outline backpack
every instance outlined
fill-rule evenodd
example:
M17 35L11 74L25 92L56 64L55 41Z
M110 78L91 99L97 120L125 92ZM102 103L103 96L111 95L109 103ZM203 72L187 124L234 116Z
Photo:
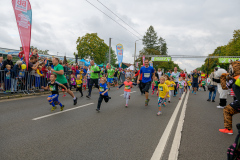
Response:
M238 130L238 134L236 138L234 143L228 148L227 155L228 160L235 160L240 159L240 124L239 122L236 126Z

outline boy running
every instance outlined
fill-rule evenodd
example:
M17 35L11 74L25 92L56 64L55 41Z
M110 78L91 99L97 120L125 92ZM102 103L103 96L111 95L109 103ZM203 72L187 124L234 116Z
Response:
M161 113L162 114L161 110L161 106L165 106L166 104L166 102L165 102L169 92L169 90L166 84L165 83L165 79L164 77L160 77L160 84L158 86L158 90L157 92L159 93L158 104L158 108L159 110L157 114L158 117Z
M83 97L82 86L82 75L81 77L78 73L76 80L76 84L77 88L76 91L79 91L81 93L81 97Z
M174 81L174 78L172 77L170 77L170 81L169 92L170 98L169 96L169 101L168 101L170 104L171 98L172 97L174 96L174 92L175 86L176 85Z
M52 74L50 77L50 83L49 81L46 87L42 86L41 88L46 90L49 89L50 89L50 90L52 93L52 95L48 96L47 101L48 99L48 101L52 106L52 111L54 111L56 109L55 104L59 104L60 106L61 112L64 108L64 104L63 106L58 99L59 95L58 88L59 86L65 89L66 91L67 89L64 85L57 82L56 79L57 78L56 74Z
M180 77L180 80L178 84L179 90L179 100L181 100L181 97L184 91L184 87L187 85L185 81L184 82L183 77Z
M127 81L123 81L125 82L117 88L117 90L123 86L124 85L125 85L124 92L124 99L126 99L126 103L125 107L128 108L128 102L130 98L130 94L132 86L133 85L137 86L136 85L138 84L131 82L131 78L129 77L127 77Z
M100 84L99 91L100 95L98 101L98 103L96 111L100 112L100 109L103 98L106 103L112 98L108 96L108 88L106 82L106 78L104 77L103 76L100 80Z
M110 68L112 67L110 65L109 68L107 71L107 75L108 79L107 78L108 85L109 91L110 89L110 84L112 84L113 83L114 73L115 72L114 69Z

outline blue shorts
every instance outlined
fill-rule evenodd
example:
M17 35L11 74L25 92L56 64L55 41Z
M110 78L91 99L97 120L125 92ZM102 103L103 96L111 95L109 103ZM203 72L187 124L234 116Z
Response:
M159 97L158 100L158 107L164 106L165 108L166 102L166 98L164 101L164 98Z
M192 87L195 88L199 87L198 86L198 83L192 83Z
M57 101L58 103L58 99L59 95L57 94L53 94L47 97L50 97L53 101L53 102Z
M112 83L113 83L113 78L109 78L108 77L107 82Z
M117 82L118 81L118 77L114 77L114 81Z

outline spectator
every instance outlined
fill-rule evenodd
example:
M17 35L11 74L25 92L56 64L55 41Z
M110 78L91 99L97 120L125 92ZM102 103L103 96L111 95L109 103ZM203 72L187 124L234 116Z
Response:
M10 65L6 65L6 67L4 71L5 75L5 91L8 90L10 90L11 86L11 74L10 76L11 72L11 66Z
M37 56L37 59L39 57L38 52L37 48L36 50L35 48L30 56L31 58L33 55Z
M22 63L23 62L19 60L19 62L18 60L12 69L11 72L11 92L13 95L14 91L16 94L17 90L17 86L18 78L18 74L21 68Z
M159 82L161 76L163 76L163 71L162 73L161 68L158 68L157 77ZM155 76L156 76L156 75L155 74Z
M127 69L127 71L125 75L125 78L130 77L131 80L131 74L130 69Z
M3 57L0 57L0 90L4 90L4 73L2 69L3 63Z
M212 102L215 102L216 93L217 89L217 83L213 81L213 78L217 79L215 76L214 72L213 71L210 75L210 85L211 87L209 89L209 97L207 101L211 101L212 99ZM215 68L214 71L216 71Z
M12 70L13 66L12 57L12 55L8 54L7 56L7 60L4 61L2 65L2 69L3 71L6 67L6 65L10 65Z

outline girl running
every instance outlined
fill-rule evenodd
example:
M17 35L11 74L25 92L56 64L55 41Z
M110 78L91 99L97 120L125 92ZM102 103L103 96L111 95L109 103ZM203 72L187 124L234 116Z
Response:
M169 101L168 101L170 104L171 99L174 95L174 90L176 85L174 81L174 78L172 77L170 77L170 81L169 92L170 98L169 96Z
M83 86L84 90L86 90L87 82L87 76L84 76L83 82Z
M127 77L127 81L123 81L125 82L117 88L117 90L123 86L124 85L125 86L124 91L124 99L126 99L126 103L125 107L128 108L128 102L130 98L130 94L132 86L133 85L137 86L136 85L138 84L131 82L131 78L129 77Z
M70 90L73 88L71 87L76 88L76 79L75 81L76 77L72 74L71 73L70 86Z
M158 102L158 106L159 112L158 110L157 116L158 116L163 113L161 111L161 106L166 106L166 102L165 102L169 92L169 90L166 84L165 83L165 79L162 75L162 77L160 77L160 84L158 86L158 91L157 91L159 94Z
M183 80L183 77L180 77L180 80L178 84L179 92L179 100L181 100L181 97L184 91L184 87L186 86L186 82Z
M156 75L152 83L152 94L153 96L155 89L157 92L158 88L158 77L157 79Z
M76 91L79 91L81 93L81 97L83 97L82 88L82 80L80 75L78 73L76 81L77 88Z

